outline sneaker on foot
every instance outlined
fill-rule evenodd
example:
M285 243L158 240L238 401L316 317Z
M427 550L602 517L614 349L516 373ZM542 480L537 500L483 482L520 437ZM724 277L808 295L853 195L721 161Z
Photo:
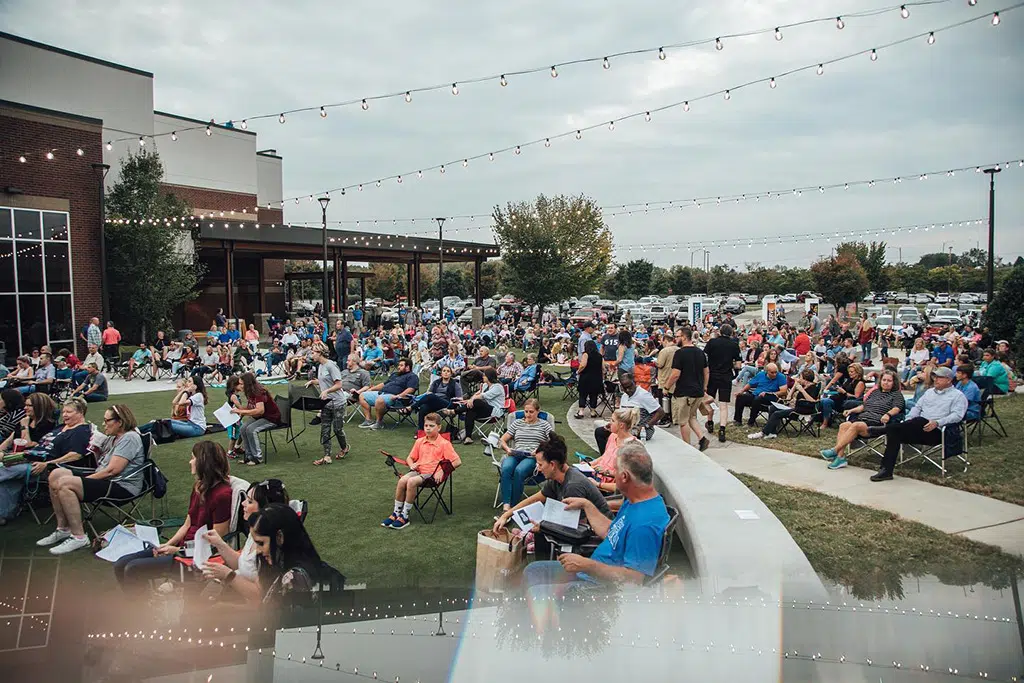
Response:
M873 482L878 482L885 481L893 479L893 473L883 470L879 470L876 474L871 476L870 479Z
M42 547L52 546L65 540L71 537L70 531L68 530L57 529L46 537L39 539L36 543L37 546Z
M398 518L398 514L392 513L389 517L385 519L381 522L381 526L387 528L392 527L394 523Z
M820 454L823 459L830 461L834 460L837 456L837 452L833 449L824 449L820 451Z
M380 430L384 429L384 424L381 422L373 422L368 428L372 430Z
M391 525L391 529L403 529L409 526L410 522L408 518L404 515L399 514Z
M702 452L708 448L710 443L706 435L700 439L698 444L699 450Z
M49 552L54 555L61 555L69 553L82 548L88 547L92 544L87 535L83 535L79 537L74 536L70 536L60 544L50 548Z
M318 416L312 418L309 423L310 426L315 426L321 424L322 419Z
M747 438L751 440L760 439L764 437L765 436L762 432L758 431L754 432L747 435Z
M847 466L847 458L840 456L836 456L828 466L828 469L832 470L836 470Z
M706 429L706 431L710 433L714 431L714 423L711 419L707 420L705 425Z
M777 438L778 435L775 433L769 433L771 434L766 434L764 435L764 439L768 440Z
M724 443L726 442L726 430L724 425L720 425L718 432L718 438L719 442Z
M358 428L365 429L370 428L377 423L371 420L365 420L357 426L360 427Z

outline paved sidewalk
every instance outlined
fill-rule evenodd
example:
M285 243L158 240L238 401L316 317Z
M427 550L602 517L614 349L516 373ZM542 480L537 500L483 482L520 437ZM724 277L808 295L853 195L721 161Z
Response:
M904 518L930 526L946 533L961 535L972 540L995 546L1008 553L1024 556L1024 507L987 497L900 476L898 472L892 481L875 483L868 479L874 471L850 466L836 471L828 470L825 461L778 450L730 442L722 444L713 438L712 445L704 454L730 471L746 474L768 481L788 486L807 489L841 498L855 504L891 512ZM567 424L588 444L593 445L594 419L574 420L570 411ZM660 428L654 439L680 438L678 427Z

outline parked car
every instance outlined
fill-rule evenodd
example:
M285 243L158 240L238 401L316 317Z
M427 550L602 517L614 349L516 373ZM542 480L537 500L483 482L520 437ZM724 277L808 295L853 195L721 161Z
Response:
M934 299L935 303L946 304L950 302L950 295L945 292L940 292L935 295Z
M872 296L872 302L876 304L883 304L883 305L888 303L888 296L884 293L877 293Z
M582 304L589 305L593 304L599 300L600 296L592 294L581 296L579 300Z
M943 307L938 303L932 303L930 302L925 305L924 312L924 317L930 322L933 315L935 311L936 311Z
M898 329L902 323L901 319L885 313L884 315L880 315L876 318L875 323L876 328L879 332L887 330Z
M794 293L788 293L782 295L778 300L782 303L798 303L797 295Z
M599 319L600 315L600 309L592 307L586 307L576 310L570 317L570 321L573 325L582 326L585 322Z
M896 312L896 316L902 319L904 315L910 314L915 315L919 315L919 312L917 308L912 306L900 306Z
M924 321L921 315L916 311L903 313L899 315L901 323L908 323L919 330L923 327Z
M666 306L661 304L652 304L649 313L651 322L658 323L667 322L669 312Z
M958 310L950 308L938 308L934 313L929 316L928 320L929 324L944 323L948 324L958 330L963 324L963 320Z
M746 307L744 299L737 297L730 297L722 307L722 311L726 313L731 313L735 315L745 313Z
M745 294L743 298L745 304L750 305L755 305L760 303L760 297L755 294Z
M932 303L933 299L932 296L926 293L919 293L914 295L913 303L920 304L927 304Z
M894 302L898 304L907 304L911 302L911 297L908 293L904 292L897 292L894 297Z
M472 307L467 307L458 317L456 321L463 324L472 322ZM496 310L492 307L485 307L483 310L483 317L485 322L490 322L494 320L496 315Z

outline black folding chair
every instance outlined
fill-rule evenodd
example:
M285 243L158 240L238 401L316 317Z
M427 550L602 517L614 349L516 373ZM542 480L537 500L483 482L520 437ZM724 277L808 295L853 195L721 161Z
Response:
M997 437L1006 437L1007 433L995 409L995 400L993 392L995 386L993 378L985 376L975 375L972 379L981 391L981 411L978 420L968 421L968 436L977 435L978 446L982 445L983 436L986 429Z
M111 483L121 483L142 472L143 483L139 493L129 497L119 497L109 493L93 501L81 503L82 522L96 539L101 536L94 524L100 513L114 524L137 523L148 524L155 515L155 498L150 497L152 508L149 516L144 516L139 509L144 500L155 492L155 463L151 460L152 434L141 434L144 458L142 464L130 470L126 470L117 476L107 480ZM69 467L73 472L80 468ZM89 473L94 470L84 470Z
M432 523L440 506L448 516L453 514L453 474L456 466L449 460L443 458L437 465L426 482L418 488L413 505L419 515L425 524ZM397 479L402 476L398 469L399 464L408 467L408 461L396 457L381 449L380 453L385 456L385 465L391 468ZM442 438L450 438L450 434L443 432ZM429 519L424 513L429 511Z
M274 395L274 400L278 408L281 417L281 421L270 428L260 431L259 434L263 439L264 462L269 461L269 450L268 446L273 448L274 452L277 453L277 447L274 438L273 432L281 430L285 431L286 442L291 444L296 453L297 459L301 457L296 445L292 428L292 417L291 404L287 396Z
M812 408L808 408L804 405L799 405L790 413L782 418L780 432L796 438L805 435L815 438L819 438L823 417L820 402L815 402Z

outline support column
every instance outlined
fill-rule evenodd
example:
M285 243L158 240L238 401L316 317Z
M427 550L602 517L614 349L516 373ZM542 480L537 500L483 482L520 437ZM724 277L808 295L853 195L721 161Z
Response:
M224 243L225 269L225 308L226 316L229 320L235 317L234 310L234 287L233 283L234 279L233 243L226 241Z
M360 285L360 298L364 311L365 316L366 300L366 277L359 277Z
M334 295L332 299L335 313L344 313L345 308L342 304L341 285L340 259L338 250L335 248L333 258L333 277Z
M341 281L340 285L341 289L341 312L346 311L348 306L347 295L348 266L347 261L343 259L341 262Z
M474 284L475 306L482 306L481 276L482 264L482 260L478 258L475 262L474 273Z
M414 304L413 301L413 262L407 262L407 307L411 308Z
M259 306L258 313L267 313L266 290L265 263L265 259L261 256L259 260Z

